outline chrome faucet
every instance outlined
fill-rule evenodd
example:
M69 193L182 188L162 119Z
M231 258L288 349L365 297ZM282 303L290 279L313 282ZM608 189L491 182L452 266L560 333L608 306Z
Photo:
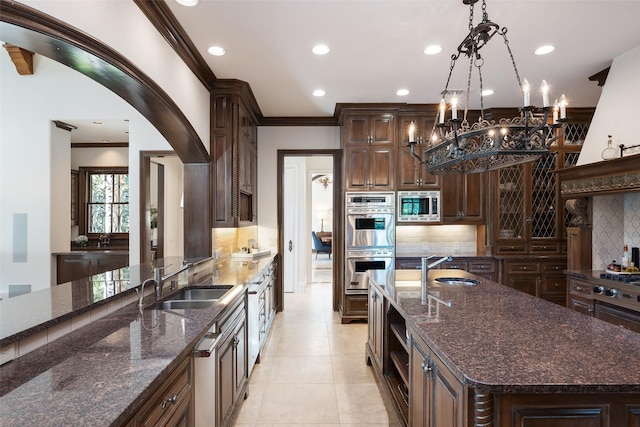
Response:
M165 282L170 278L192 267L192 264L187 262L183 262L182 266L176 270L165 276L162 276L162 271L171 266L171 264L161 267L155 267L153 270L153 274L156 284L155 288L156 296L159 300L162 296L163 288Z
M427 290L428 274L430 270L436 267L444 262L450 262L454 259L450 256L443 257L431 263L427 261L435 256L431 256L429 257L422 257L421 260L421 301L424 306L427 302Z
M142 301L144 297L144 289L145 285L149 282L154 282L154 285L156 290L156 294L157 296L158 284L158 283L155 278L148 278L142 283L139 301L138 306L142 308L143 304Z

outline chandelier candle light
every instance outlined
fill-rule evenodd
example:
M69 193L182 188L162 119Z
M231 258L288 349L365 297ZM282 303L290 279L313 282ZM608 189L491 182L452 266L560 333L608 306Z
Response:
M557 131L566 120L566 97L562 95L559 102L551 108L549 102L549 85L543 80L541 85L542 99L542 108L531 106L531 87L526 79L522 82L506 35L507 27L500 27L488 19L485 0L482 0L482 21L475 27L473 21L474 5L480 0L463 0L463 4L470 5L469 32L452 56L449 74L442 96L430 146L424 152L425 160L415 153L415 124L411 123L409 131L409 145L411 154L423 164L429 173L452 174L461 174L481 172L532 161L550 152L550 147L562 134ZM496 33L502 36L512 63L518 85L523 94L524 107L520 109L520 116L510 119L486 120L484 110L482 68L484 61L479 51ZM456 62L463 54L469 58L469 72L467 80L466 101L462 118L458 118L458 95L463 92L449 90L449 85ZM477 122L470 124L467 120L472 71L474 67L478 70L480 101L480 116ZM446 97L450 97L451 119L446 118ZM553 111L553 120L549 124L549 116Z

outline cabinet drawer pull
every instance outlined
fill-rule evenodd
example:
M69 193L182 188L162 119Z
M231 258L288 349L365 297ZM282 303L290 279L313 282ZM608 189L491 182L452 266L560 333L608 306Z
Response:
M162 401L161 405L162 409L166 409L166 407L170 404L175 404L177 401L177 396L176 394L172 392L169 396Z

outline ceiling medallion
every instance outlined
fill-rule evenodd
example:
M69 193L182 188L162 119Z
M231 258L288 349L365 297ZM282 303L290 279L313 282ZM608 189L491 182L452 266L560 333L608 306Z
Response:
M562 135L558 130L566 120L566 101L563 94L560 102L556 102L553 107L549 107L549 89L546 82L542 81L543 107L539 108L531 105L529 84L526 79L522 82L507 37L507 28L499 26L488 19L485 0L482 0L482 20L477 26L473 26L474 6L479 0L462 0L470 6L469 21L469 33L461 43L452 57L448 78L442 96L430 146L424 152L424 160L415 151L415 126L411 124L409 132L409 144L412 155L425 165L428 172L439 174L464 174L481 172L532 161L541 156L549 153L551 144ZM496 34L502 36L512 63L518 85L524 96L524 107L520 109L520 117L485 120L484 108L482 69L484 62L479 50L488 43ZM449 85L457 60L463 55L469 58L467 85L466 92L449 90ZM469 123L467 119L472 72L475 66L478 73L480 101L480 117L477 122ZM458 118L458 95L466 94L466 102L462 118ZM450 119L446 119L446 109L451 110ZM548 119L553 111L552 122Z

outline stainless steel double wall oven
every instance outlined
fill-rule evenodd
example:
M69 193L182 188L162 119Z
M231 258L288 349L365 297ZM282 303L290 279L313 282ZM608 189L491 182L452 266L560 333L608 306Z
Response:
M384 285L393 279L395 244L395 194L391 192L347 192L345 204L346 208L345 227L345 286L347 294L363 294L368 292L368 274L373 276L377 283Z

